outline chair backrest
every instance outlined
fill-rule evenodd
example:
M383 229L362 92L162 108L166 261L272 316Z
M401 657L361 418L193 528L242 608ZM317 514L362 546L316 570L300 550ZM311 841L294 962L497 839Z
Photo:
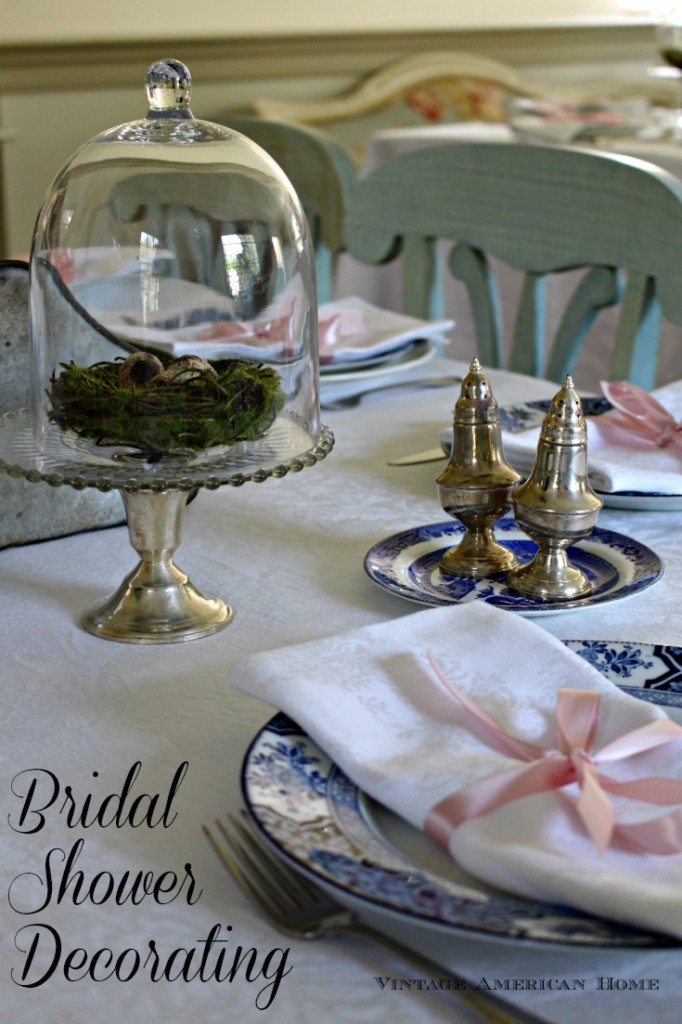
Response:
M335 256L345 247L344 233L349 197L356 178L354 167L345 150L323 132L300 125L257 118L227 117L227 124L261 146L280 166L291 182L301 202L309 224L315 251L318 301L325 302L332 298Z
M351 89L339 96L320 100L284 100L280 98L260 98L254 101L253 108L260 117L281 119L320 127L338 140L350 154L356 166L361 166L366 144L373 133L380 129L415 126L438 122L470 120L499 122L507 119L507 102L510 96L543 95L542 86L525 80L512 66L475 54L457 51L432 51L414 54L391 61L370 74Z
M439 239L455 241L447 260L450 271L466 285L475 326L478 352L486 366L502 366L506 358L499 297L490 257L523 272L523 283L507 364L513 370L558 381L571 371L599 309L620 304L610 368L610 379L628 379L650 389L654 382L662 317L682 325L682 182L655 166L633 158L548 146L462 143L417 151L390 161L356 184L346 233L350 254L363 263L379 264L403 256L403 310L419 317L438 317L444 288L437 252ZM543 304L547 275L586 267L552 337L547 339Z
M125 238L126 225L130 225L129 244L134 244L142 230L157 239L161 249L173 254L168 263L169 274L208 287L221 295L238 302L239 316L253 318L270 302L277 287L277 257L273 250L270 225L279 212L280 200L267 182L235 166L230 175L230 188L226 189L224 172L198 166L194 175L169 167L162 170L133 174L112 186L108 201L120 238ZM230 266L225 249L224 237L227 233L241 240Z

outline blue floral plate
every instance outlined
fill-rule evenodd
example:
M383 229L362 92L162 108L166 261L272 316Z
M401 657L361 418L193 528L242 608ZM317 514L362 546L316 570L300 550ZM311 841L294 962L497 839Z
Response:
M454 519L402 531L379 542L368 551L364 561L365 572L379 585L395 595L420 604L435 606L478 600L531 617L579 609L632 596L655 583L663 574L662 561L652 550L632 538L605 529L595 528L591 535L568 548L568 556L572 563L586 573L592 584L591 594L572 601L541 602L515 593L507 586L505 575L478 579L442 573L438 565L442 555L461 538L465 528ZM496 538L515 553L520 562L530 561L538 547L519 528L513 518L502 518L495 527Z
M662 948L681 945L669 937L598 918L564 907L511 896L489 887L463 872L454 860L428 840L426 836L366 797L308 736L291 720L280 713L257 734L243 762L242 783L245 803L258 828L278 853L331 892L343 903L368 912L385 913L409 923L455 935L469 934L481 938L567 946ZM640 698L666 706L670 717L682 720L682 647L624 643L572 641L566 645L591 662L615 683Z

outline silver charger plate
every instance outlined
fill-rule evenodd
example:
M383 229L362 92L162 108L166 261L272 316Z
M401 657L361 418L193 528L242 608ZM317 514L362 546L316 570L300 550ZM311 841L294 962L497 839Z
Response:
M418 831L366 797L294 721L279 713L256 735L244 759L241 780L246 807L261 833L278 854L333 893L342 903L441 931L445 935L471 934L479 938L574 948L580 946L620 948L637 947L661 948L681 945L671 937L598 918L565 907L508 895L488 886L462 871L455 861ZM666 707L671 717L682 721L682 648L659 645L596 641L573 641L565 643L630 694Z
M584 608L630 597L654 584L664 574L661 559L649 548L634 539L610 530L595 528L590 536L569 547L567 552L571 563L586 573L592 584L591 594L572 601L541 602L515 593L507 586L505 575L475 579L440 572L439 561L443 554L460 540L465 529L460 522L449 520L405 530L378 542L367 553L364 560L365 571L374 582L394 595L423 605L440 606L478 600L530 617L535 617ZM529 562L538 547L519 528L513 518L501 518L495 528L497 539L515 553L520 562Z

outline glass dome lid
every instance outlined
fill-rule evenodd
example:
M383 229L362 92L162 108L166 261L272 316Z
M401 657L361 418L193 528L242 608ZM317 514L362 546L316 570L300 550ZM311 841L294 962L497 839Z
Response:
M189 108L190 74L180 62L165 59L152 65L145 80L149 107L146 117L107 130L82 146L55 177L38 216L31 255L30 308L32 370L30 447L43 479L134 489L230 482L308 464L331 448L331 437L319 421L317 314L313 252L305 216L291 184L276 163L257 145L230 128L193 118Z

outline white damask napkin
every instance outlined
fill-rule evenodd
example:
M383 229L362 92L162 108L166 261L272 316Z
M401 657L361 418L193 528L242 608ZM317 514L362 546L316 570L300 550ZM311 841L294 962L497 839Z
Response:
M682 494L682 449L675 445L659 448L654 441L641 437L611 424L607 415L587 418L588 452L588 475L593 487L599 491L607 493L630 491L652 494ZM522 474L531 472L541 428L535 427L515 434L504 430L502 437L506 458ZM679 421L682 417L682 381L677 381L653 391L652 395Z
M456 720L452 698L438 680L426 655L430 651L447 679L516 736L536 744L555 746L555 705L559 689L591 690L601 694L601 715L594 745L596 749L624 733L666 716L659 708L624 694L588 663L534 623L481 603L427 610L323 640L258 654L243 661L233 676L237 688L282 709L301 725L361 789L421 829L430 809L456 789L519 764L489 747ZM682 853L664 856L631 852L615 841L600 855L573 808L578 787L572 786L524 797L456 827L448 846L454 858L476 877L508 891L549 902L559 902L626 923L656 929L682 938ZM682 739L628 761L608 763L608 774L615 779L655 775L682 778ZM654 818L671 810L612 797L620 818Z

